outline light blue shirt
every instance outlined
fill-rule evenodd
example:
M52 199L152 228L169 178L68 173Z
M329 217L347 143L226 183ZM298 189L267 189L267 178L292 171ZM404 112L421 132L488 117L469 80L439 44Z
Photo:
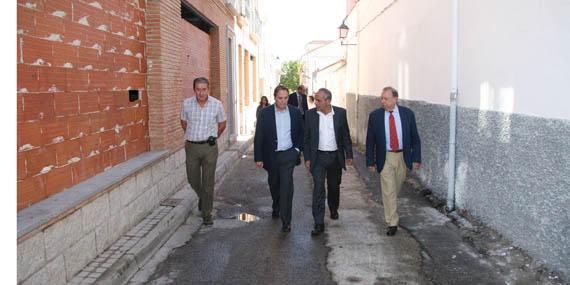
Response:
M401 120L400 118L398 106L396 105L394 109L392 114L393 114L395 121L397 134L398 142L399 149L403 149L402 130ZM390 147L390 135L389 120L390 112L386 111L385 110L384 117L385 136L386 138L386 150L392 150Z
M281 151L290 149L293 145L291 137L291 120L288 108L287 106L284 111L278 111L277 107L274 105L275 111L275 118L277 137L277 147L276 151Z

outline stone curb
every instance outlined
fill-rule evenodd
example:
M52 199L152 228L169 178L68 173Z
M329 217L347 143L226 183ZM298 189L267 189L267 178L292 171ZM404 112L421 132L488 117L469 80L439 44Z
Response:
M172 235L185 221L193 210L197 209L198 199L196 195L189 185L185 186L168 199L178 199L180 202L131 248L102 273L93 283L100 284L126 284L146 263L153 255ZM253 137L245 141L236 143L231 147L219 154L216 170L216 188L223 179L225 174L236 164L241 156L253 142ZM163 206L158 206L148 215L151 216L155 212L163 210ZM140 224L146 222L145 218ZM71 284L75 284L72 279Z
M139 269L143 267L146 262L161 245L168 240L168 239L185 220L190 213L192 209L196 208L197 204L197 196L186 187L173 195L171 199L176 199L181 196L185 196L180 203L167 215L144 237L132 248L109 268L96 282L103 284L125 284Z

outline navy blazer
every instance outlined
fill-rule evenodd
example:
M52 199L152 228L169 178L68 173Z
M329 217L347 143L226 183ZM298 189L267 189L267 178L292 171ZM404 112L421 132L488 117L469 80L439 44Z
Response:
M386 138L384 121L385 110L380 108L370 113L368 123L366 142L366 166L373 166L375 163L378 173L382 170L385 162L386 154ZM403 153L405 163L408 169L412 169L412 162L421 163L421 144L419 135L417 131L415 116L411 109L398 105L399 113L402 127Z
M263 162L263 168L269 171L275 161L277 145L277 135L275 115L275 105L273 104L261 110L260 117L256 125L254 141L254 162ZM291 121L291 139L293 143L293 147L303 151L303 136L304 132L303 127L303 120L300 111L293 106L289 105L288 108Z
M296 91L293 93L289 94L288 100L288 104L294 106L298 108L299 104ZM303 110L303 112L306 112L308 110L307 95L305 95L301 94L302 102L301 102Z
M346 110L343 108L332 106L334 111L333 120L335 139L337 146L337 157L342 168L346 170L345 159L353 159L352 142L349 127L347 121ZM312 108L306 112L305 123L304 151L304 157L305 161L312 161L311 164L314 165L317 155L319 140L319 130L320 120L316 108Z

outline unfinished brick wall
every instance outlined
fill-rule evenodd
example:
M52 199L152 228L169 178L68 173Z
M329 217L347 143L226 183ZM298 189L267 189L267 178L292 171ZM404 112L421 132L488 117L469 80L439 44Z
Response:
M181 59L185 46L192 43L183 43L182 21L180 0L147 0L147 54L149 63L148 80L149 104L149 125L151 149L161 150L166 149L173 151L180 149L183 145L184 139L183 132L180 126L180 106L184 97L183 92ZM184 0L216 26L209 31L210 48L208 52L209 56L210 92L212 96L221 100L227 113L227 105L226 44L226 27L234 22L230 12L221 0ZM191 39L191 41L201 42L204 35L200 35L197 39ZM226 141L227 130L219 141ZM198 71L203 68L198 66L194 71ZM189 95L194 96L193 91Z
M181 77L182 99L196 95L193 91L193 80L197 77L206 77L210 78L210 38L208 34L193 25L187 21L183 20L181 22L182 38L182 48L180 61L181 65Z
M70 0L18 0L17 15L17 97L17 156L18 164L17 173L18 211L76 184L149 149L148 126L148 100L146 91L145 18L145 0L100 0L92 1ZM141 100L129 102L128 89L140 89Z

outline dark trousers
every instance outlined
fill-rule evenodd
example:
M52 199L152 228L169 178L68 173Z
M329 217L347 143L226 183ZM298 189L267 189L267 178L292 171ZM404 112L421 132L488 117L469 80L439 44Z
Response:
M273 202L273 210L278 211L281 219L283 223L290 223L292 214L292 202L294 190L293 176L293 172L299 155L298 151L293 148L286 151L278 152L276 154L276 159L272 167L268 172L268 182Z
M316 225L324 224L325 208L325 199L327 199L329 210L333 211L337 211L339 207L340 188L342 169L338 160L338 156L336 151L332 152L326 152L318 151L316 160L312 162L311 168L314 184L312 210L314 221ZM325 190L325 177L327 182L328 198L327 196Z
M202 216L210 216L213 206L213 198L215 182L215 173L218 155L218 149L217 145L211 146L208 144L193 144L186 140L185 145L187 178L191 186L194 190L201 201Z

